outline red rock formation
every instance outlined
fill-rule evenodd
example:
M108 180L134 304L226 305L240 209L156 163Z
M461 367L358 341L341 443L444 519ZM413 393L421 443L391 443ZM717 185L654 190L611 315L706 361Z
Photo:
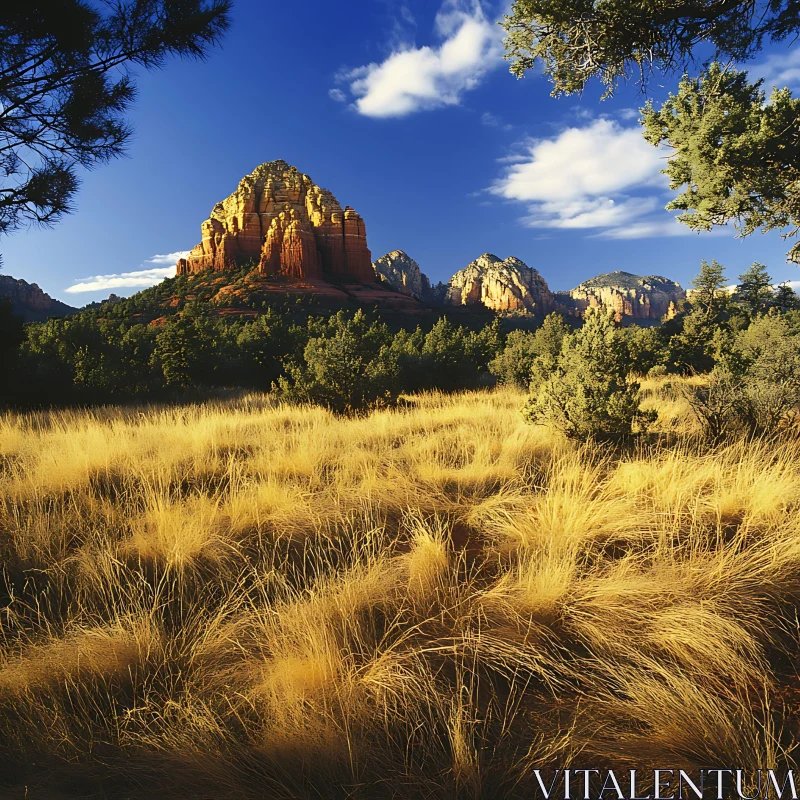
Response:
M214 207L210 217L202 226L202 241L177 266L178 275L192 274L210 269L223 270L233 269L251 259L258 262L262 274L283 276L295 279L336 277L343 280L376 282L363 219L350 207L342 208L332 193L317 186L311 179L283 161L264 163L241 180L235 192Z
M401 293L419 300L429 301L431 297L431 287L429 279L421 270L418 263L402 250L396 250L388 253L375 261L373 267L379 279Z
M297 217L296 211L290 209L273 218L261 251L260 269L263 275L281 275L293 278L311 278L321 276L320 256L313 233L305 228Z
M375 281L376 277L372 266L371 253L367 247L365 224L361 216L354 210L348 206L344 213L344 244L347 273L358 280L365 281Z

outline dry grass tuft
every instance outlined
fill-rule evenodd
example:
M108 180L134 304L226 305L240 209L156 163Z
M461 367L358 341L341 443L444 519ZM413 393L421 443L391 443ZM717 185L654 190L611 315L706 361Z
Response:
M534 797L534 769L583 764L772 767L790 765L798 731L797 618L800 589L800 444L734 441L710 450L700 441L676 380L644 381L646 403L659 410L658 433L636 451L573 445L521 420L522 394L511 391L413 397L408 407L343 421L320 409L283 406L261 395L185 408L106 409L0 416L0 792L54 797L67 786L74 796L177 797Z

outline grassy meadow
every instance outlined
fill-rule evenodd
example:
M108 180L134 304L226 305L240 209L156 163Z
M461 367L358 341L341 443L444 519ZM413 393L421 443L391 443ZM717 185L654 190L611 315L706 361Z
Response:
M59 411L0 415L0 797L428 798L533 798L534 767L781 767L792 763L800 703L797 663L800 589L800 442L790 439L703 444L674 378L644 381L645 407L660 411L655 433L633 446L577 445L522 420L523 393L513 390L413 396L398 408L351 419L253 394L199 405Z

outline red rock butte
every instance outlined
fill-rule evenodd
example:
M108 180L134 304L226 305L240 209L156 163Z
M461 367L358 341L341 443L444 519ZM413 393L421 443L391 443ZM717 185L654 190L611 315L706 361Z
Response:
M251 260L257 261L261 274L281 276L291 279L333 279L373 283L377 280L367 242L364 221L350 206L343 209L332 193L319 187L306 175L283 160L264 163L242 179L234 192L212 210L210 218L201 225L202 241L192 249L187 258L178 260L177 275L187 275L209 270L221 271L235 269Z

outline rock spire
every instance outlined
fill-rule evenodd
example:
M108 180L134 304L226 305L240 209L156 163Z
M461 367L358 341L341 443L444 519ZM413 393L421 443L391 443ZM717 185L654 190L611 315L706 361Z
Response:
M229 197L215 205L209 218L201 226L202 240L177 266L178 275L192 274L211 269L219 271L233 269L253 259L262 274L282 276L292 279L334 279L369 282L376 280L367 243L364 221L358 213L348 206L343 209L332 193L316 185L309 177L283 160L263 163L240 181L238 187Z

